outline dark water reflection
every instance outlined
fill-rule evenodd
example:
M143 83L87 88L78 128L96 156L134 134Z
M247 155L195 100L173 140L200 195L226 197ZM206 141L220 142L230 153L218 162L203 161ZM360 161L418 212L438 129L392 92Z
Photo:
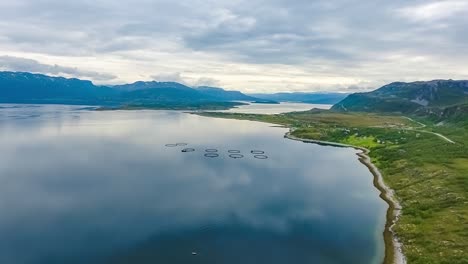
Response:
M2 149L0 163L0 263L34 264L39 263L281 263L380 263L383 252L382 232L386 207L373 187L371 174L358 161L354 150L306 144L284 139L285 130L260 123L206 118L176 112L154 111L130 111L96 112L65 106L48 106L12 108L3 104L0 113L0 145ZM218 148L219 158L205 158L204 149ZM245 158L233 159L228 157L228 149L239 149ZM249 150L264 150L269 159L255 159ZM188 142L189 146L168 148L166 143ZM195 148L194 152L181 153L182 148Z

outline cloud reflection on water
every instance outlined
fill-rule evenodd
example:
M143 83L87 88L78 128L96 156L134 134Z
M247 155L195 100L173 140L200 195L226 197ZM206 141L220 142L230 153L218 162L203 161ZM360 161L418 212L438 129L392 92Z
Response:
M172 259L163 252L179 252L185 244L200 243L219 252L201 260L231 263L226 259L234 253L219 245L224 243L247 250L245 258L236 259L249 263L249 254L263 260L267 249L282 248L282 254L324 263L341 263L344 257L351 263L372 263L373 257L382 255L382 242L377 230L382 230L386 206L378 197L378 192L372 187L372 175L354 158L354 150L321 146L291 141L283 138L285 130L260 123L206 118L175 112L153 111L126 111L100 112L76 111L74 107L47 107L9 110L21 115L24 111L38 112L39 117L25 120L2 118L0 137L3 153L0 162L0 255L1 263L94 263L113 255L115 260L135 259L135 252L151 252L156 255L140 261L167 261L178 264L177 258ZM181 153L183 147L167 148L165 143L188 142L195 152ZM251 149L262 149L270 157L266 160L254 159L250 153ZM220 157L212 160L203 156L205 148L218 148ZM240 149L246 157L237 160L228 158L227 149ZM256 242L244 249L245 239ZM275 258L274 263L283 263L281 254ZM354 245L353 251L348 248L350 243ZM182 258L180 264L190 260ZM206 236L207 226L211 231Z

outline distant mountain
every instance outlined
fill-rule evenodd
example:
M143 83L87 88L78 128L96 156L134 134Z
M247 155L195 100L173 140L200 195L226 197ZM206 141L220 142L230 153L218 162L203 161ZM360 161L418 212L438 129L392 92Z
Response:
M175 89L183 91L189 91L193 90L193 89L185 85L175 82L163 82L151 81L147 82L140 81L130 84L111 86L115 89L122 92L130 92L139 90L156 89Z
M121 92L119 100L127 103L134 103L136 102L140 104L145 103L152 103L161 102L172 103L181 102L222 101L204 94L194 89L179 83L173 82L155 82L157 81L145 82L140 81L130 84L113 86L113 88Z
M271 100L283 102L296 102L316 104L334 104L340 101L345 98L349 94L343 93L305 93L297 92L295 93L286 93L264 94L248 94L250 95L259 98L267 100Z
M150 82L143 82L139 81L132 84L129 84L113 86L114 89L125 92L122 96L123 98L132 99L164 101L210 101L214 102L229 101L247 101L249 102L264 101L264 100L250 96L248 96L238 91L228 91L221 88L204 86L196 87L192 88L182 84L174 82L158 82L154 81Z
M443 118L449 118L449 115L461 115L468 104L468 81L442 80L433 80L435 81L422 82L422 81L409 83L397 82L386 85L372 92L351 94L343 100L333 106L331 110L342 111L381 112L410 114L432 116Z
M7 103L33 103L37 102L50 103L94 103L107 101L114 97L119 92L107 87L94 86L91 81L85 81L77 79L68 79L60 77L50 77L45 75L20 72L0 72L0 102Z
M230 107L238 104L231 101L257 101L262 100L241 93L237 91L226 91L220 88L202 87L192 88L176 82L144 82L140 81L135 83L108 87L95 85L91 82L77 79L69 79L61 77L52 77L40 74L16 72L0 72L0 103L45 103L68 104L87 104L113 106L124 106L129 108L138 107L142 108L146 106L156 108L174 108L181 109L185 107L190 108L202 108L206 105L209 109Z
M195 87L196 90L207 96L208 96L219 99L220 100L241 101L250 101L252 102L260 99L256 98L253 97L249 96L248 96L238 91L227 91L221 88L204 86L198 86L200 87Z
M244 101L260 103L267 103L276 104L277 102L273 100L256 97L247 95L239 91L231 91L225 90L221 88L204 86L195 87L195 89L199 91L208 96L210 96L216 98L220 100L239 101Z

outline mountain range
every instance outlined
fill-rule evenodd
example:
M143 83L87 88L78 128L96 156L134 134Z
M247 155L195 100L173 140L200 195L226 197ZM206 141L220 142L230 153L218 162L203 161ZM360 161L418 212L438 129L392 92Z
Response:
M372 92L360 93L351 94L341 101L333 106L332 110L338 111L373 112L394 113L407 115L424 116L441 120L466 117L468 112L468 81L460 80L435 80L431 81L422 81L406 83L404 82L395 82L384 86Z
M246 95L238 91L227 91L221 88L209 87L191 87L175 82L158 82L154 81L146 82L141 81L130 84L111 86L96 86L92 82L73 78L53 77L40 74L35 74L23 72L0 72L0 103L45 103L68 104L85 104L111 106L118 107L122 106L129 107L174 108L226 108L241 104L234 101L240 101L270 103L277 103L274 101L262 99Z
M286 101L311 103L334 104L331 111L350 112L377 112L429 117L438 120L454 119L463 121L468 115L468 81L456 80L441 80L410 82L397 82L391 83L371 92L349 94L335 93L303 93L245 94L238 91L228 91L221 88L204 86L198 87L191 87L175 82L144 82L140 81L129 84L110 86L97 86L90 81L73 78L53 77L40 74L21 72L0 72L0 103L43 103L96 105L114 108L144 108L167 109L225 109L239 105L243 102L274 103Z

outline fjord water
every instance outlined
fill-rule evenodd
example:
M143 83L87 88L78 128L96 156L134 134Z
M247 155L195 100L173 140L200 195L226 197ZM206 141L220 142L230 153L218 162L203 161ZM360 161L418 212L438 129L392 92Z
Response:
M228 110L220 110L217 112L237 113L260 114L277 114L290 112L301 111L306 111L310 110L314 108L321 109L330 109L333 105L323 104L314 104L302 103L286 102L282 102L278 104L251 103L247 103L246 105L237 106Z
M383 231L387 207L372 184L372 175L358 160L353 149L322 146L289 140L283 137L286 129L255 122L207 118L173 111L92 111L75 106L0 105L0 145L2 149L0 163L0 263L20 264L55 263L349 263L381 263L383 256ZM169 143L184 143L197 151L182 153L182 147L165 147ZM207 158L204 151L209 148L218 149L219 158ZM235 159L227 157L229 150L240 150L245 158ZM269 159L255 159L250 150L263 150Z

